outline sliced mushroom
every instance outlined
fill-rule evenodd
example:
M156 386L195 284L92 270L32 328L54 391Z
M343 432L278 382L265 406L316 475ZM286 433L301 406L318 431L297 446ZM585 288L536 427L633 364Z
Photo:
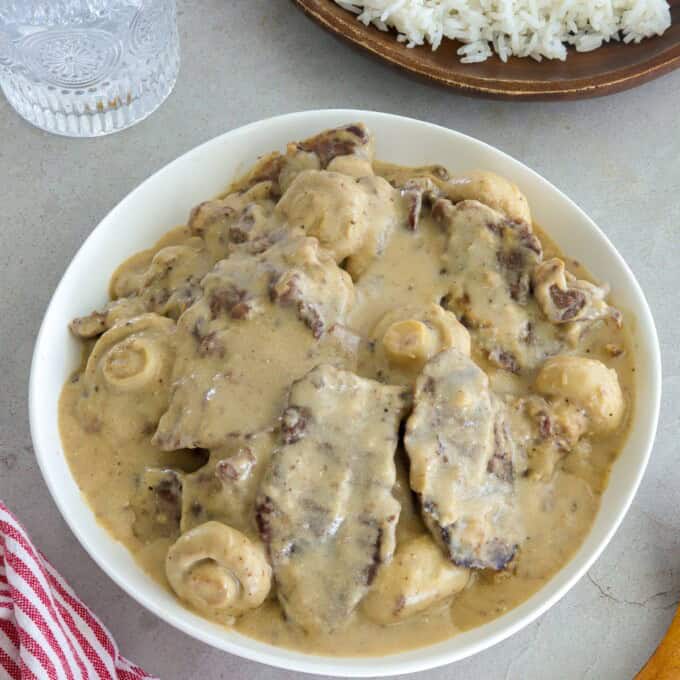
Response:
M139 297L144 301L147 310L177 319L199 293L198 285L203 276L209 271L213 264L213 260L206 251L202 239L192 236L182 243L165 246L154 253L147 266L139 269L124 263L118 268L112 278L110 287L113 298Z
M239 615L262 604L271 589L271 570L261 546L234 529L222 523L211 521L197 527L182 535L169 550L166 557L166 575L171 586L178 596L201 612Z
M587 429L596 434L605 434L614 430L622 423L625 411L625 402L616 371L597 360L568 355L558 355L545 361L535 380L535 387L539 392L552 398L555 408L559 410L582 410L588 419Z
M146 303L141 298L133 297L114 300L107 303L104 307L85 316L73 318L68 327L74 335L80 338L87 339L97 337L118 323L145 313L147 309Z
M113 299L102 308L85 316L74 319L70 324L70 330L77 336L83 338L96 337L118 323L145 313L154 313L177 320L200 294L200 281L213 265L214 260L206 250L203 241L196 237L189 237L186 230L176 230L165 237L153 248L134 255L120 265L111 277L110 294Z
M450 598L465 588L471 575L468 569L457 566L445 558L441 550L428 535L424 535L409 541L398 547L391 563L381 567L371 590L362 603L362 610L369 619L381 624L397 623Z

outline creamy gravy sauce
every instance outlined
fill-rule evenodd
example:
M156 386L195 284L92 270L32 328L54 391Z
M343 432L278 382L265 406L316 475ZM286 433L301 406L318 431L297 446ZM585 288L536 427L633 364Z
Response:
M532 296L528 303L538 339L515 368L488 346L488 328L470 326L472 345L455 317L462 313L451 300L450 233L436 201L449 199L460 220L462 201L476 199L514 222L529 224L527 203L513 186L479 172L453 181L442 168L408 169L373 161L370 139L359 126L350 126L350 132L328 133L289 148L287 155L265 158L237 188L194 212L188 226L170 231L154 248L129 258L112 277L111 294L116 301L101 312L75 321L71 328L84 338L84 364L64 387L60 403L60 431L73 475L100 523L124 544L157 581L169 588L164 565L168 549L180 533L210 519L222 520L259 545L254 499L276 444L278 416L285 410L289 386L321 363L411 390L423 366L386 343L386 328L436 329L438 339L430 353L467 343L473 360L484 370L520 453L513 454L512 497L522 528L514 557L502 570L458 568L456 591L409 616L371 614L388 582L380 565L372 594L333 632L303 628L286 616L276 597L276 585L261 605L239 615L201 608L200 613L265 642L319 654L381 655L431 644L498 617L533 594L568 561L591 527L612 464L624 441L634 399L634 348L625 329L587 287L583 310L570 307L577 293L555 294L559 314L592 314L598 318L551 325ZM594 431L594 419L547 387L537 397L536 376L556 337L560 353L597 360L617 372L625 411L614 426ZM434 545L409 484L409 454L400 443L395 454L396 480L391 493L401 507L395 533L396 554L419 541ZM215 470L241 475L239 466L248 468L242 502L220 500ZM118 329L119 338L93 340L107 327L146 314L133 334ZM542 262L564 257L541 229L532 227L542 244ZM229 255L212 289L201 279L215 264ZM567 271L583 282L590 279L578 262L565 259ZM282 255L270 255L272 249L297 237L302 242ZM257 431L258 443L244 460L249 434ZM415 200L424 202L414 229L412 223ZM430 184L412 189L408 180L425 177ZM177 506L177 486L184 479L185 497ZM492 267L492 291L504 270ZM322 168L339 171L337 176L317 178ZM362 236L366 219L372 224L370 238ZM294 194L302 170L305 187ZM346 196L360 180L360 193ZM335 262L352 272L353 281ZM147 384L137 384L146 370Z

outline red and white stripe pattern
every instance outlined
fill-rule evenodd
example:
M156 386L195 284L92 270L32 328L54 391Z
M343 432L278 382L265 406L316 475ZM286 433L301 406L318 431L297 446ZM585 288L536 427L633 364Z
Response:
M33 545L23 528L4 504L0 501L0 678L15 680L105 680L155 680L140 668L121 656L111 635L98 619L82 602L49 562Z

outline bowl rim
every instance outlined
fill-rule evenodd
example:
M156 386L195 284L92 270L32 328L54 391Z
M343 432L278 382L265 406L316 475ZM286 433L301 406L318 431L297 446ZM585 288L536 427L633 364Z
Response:
M29 378L29 412L31 436L42 476L63 518L84 549L100 568L121 588L141 605L177 629L217 649L282 669L333 676L341 674L347 677L374 677L417 672L441 666L471 656L504 640L531 623L560 600L582 577L602 553L623 520L638 489L650 458L658 422L661 394L661 362L659 341L652 314L643 292L630 268L606 236L586 213L546 179L524 164L498 149L475 138L439 125L402 116L358 109L317 109L274 116L229 130L189 150L153 173L119 201L96 226L79 247L62 276L49 302L34 347ZM97 541L89 539L49 472L47 460L47 442L41 433L43 427L38 398L41 375L39 369L41 348L49 341L47 324L69 276L80 268L87 246L97 233L107 228L124 206L161 175L174 167L187 163L211 146L227 140L230 135L243 134L277 123L297 122L308 118L320 129L324 119L365 120L374 126L388 120L407 125L423 126L474 145L503 159L555 192L607 247L621 269L633 295L638 299L639 307L637 322L645 326L647 333L647 348L651 356L650 384L652 393L649 416L645 421L647 436L641 460L616 516L609 520L609 527L598 543L584 557L579 554L580 548L560 570L530 597L529 602L553 585L552 592L543 597L541 602L530 606L516 622L496 625L499 629L459 650L438 650L418 658L401 658L415 651L434 650L457 636L435 645L378 657L336 657L302 653L257 641L258 650L244 647L237 639L254 640L235 631L224 634L224 629L215 626L220 632L220 636L196 629L199 617L185 608L182 615L167 611L150 593L129 583L126 577L107 562ZM579 558L581 566L555 587L561 573ZM503 621L508 613L483 626ZM58 441L59 453L64 456L62 444ZM526 600L511 612L528 605ZM117 542L106 532L110 542Z

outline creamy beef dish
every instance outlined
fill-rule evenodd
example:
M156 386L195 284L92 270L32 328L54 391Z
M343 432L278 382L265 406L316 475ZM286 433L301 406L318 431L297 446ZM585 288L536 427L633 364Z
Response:
M443 166L404 168L374 160L372 136L362 124L350 124L289 145L285 153L268 155L222 196L196 206L185 225L169 232L155 247L130 257L112 276L108 305L70 323L85 348L83 365L64 387L60 405L60 433L73 474L99 521L134 554L144 568L192 610L259 640L316 654L379 655L433 643L493 619L525 600L569 560L592 525L612 462L622 446L633 403L634 353L620 313L576 261L565 258L533 223L526 199L512 183L484 170L453 177Z

